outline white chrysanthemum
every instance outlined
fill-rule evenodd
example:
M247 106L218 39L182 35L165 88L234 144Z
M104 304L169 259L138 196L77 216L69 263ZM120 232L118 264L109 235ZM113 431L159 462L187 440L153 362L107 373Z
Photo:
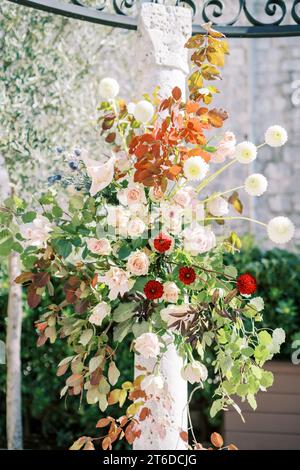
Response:
M278 147L282 146L286 143L288 139L288 135L286 130L282 127L278 125L275 125L268 128L265 134L265 141L269 146L274 147Z
M243 164L248 164L255 160L257 156L257 147L252 143L247 141L239 143L236 147L235 152L235 157L238 161L239 162Z
M207 203L207 208L210 214L216 217L221 217L229 213L229 205L227 201L222 197L221 196L217 196Z
M294 225L289 218L282 216L272 218L269 222L267 228L268 235L271 240L272 241L277 244L284 244L288 242L293 238L295 231Z
M209 169L209 165L199 156L194 156L187 159L184 164L183 171L184 169L184 174L187 179L191 181L196 181L203 180L205 177Z
M119 85L118 83L115 79L107 77L101 80L99 88L100 95L105 99L109 100L114 98L118 95L119 91Z
M154 108L152 104L148 101L144 100L140 100L136 105L134 109L133 114L136 120L145 123L151 120L154 114Z
M254 196L260 196L266 191L268 186L268 182L264 175L260 174L252 174L246 178L244 185L245 185L245 190L249 195Z
M257 312L261 312L264 308L264 301L262 297L256 297L252 299L251 299L249 303L249 305L253 306Z

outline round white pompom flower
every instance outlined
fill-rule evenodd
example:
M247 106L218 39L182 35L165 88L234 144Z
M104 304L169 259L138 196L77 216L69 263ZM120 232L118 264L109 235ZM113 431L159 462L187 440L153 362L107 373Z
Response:
M274 125L274 126L269 127L265 133L265 140L266 144L272 147L280 147L284 145L287 141L288 139L288 135L286 130L282 127L278 125Z
M113 99L118 95L119 91L119 85L118 83L115 79L108 77L104 78L100 81L99 91L101 96L105 99L110 100L108 99Z
M239 143L236 147L235 151L235 155L234 155L238 162L242 163L243 164L248 164L255 160L257 156L257 148L253 143L246 141Z
M203 180L209 170L209 165L199 156L194 156L187 159L184 164L183 169L185 177L190 181L196 181Z
M154 114L154 108L152 104L148 101L144 100L140 100L135 106L134 111L133 109L133 114L136 120L145 123L151 120Z
M264 175L260 174L253 174L249 176L246 179L244 184L245 190L249 195L254 196L260 196L266 191L268 186L268 182Z
M267 226L267 230L270 240L277 244L284 244L288 242L293 238L295 231L294 225L289 218L283 216L279 216L270 220Z

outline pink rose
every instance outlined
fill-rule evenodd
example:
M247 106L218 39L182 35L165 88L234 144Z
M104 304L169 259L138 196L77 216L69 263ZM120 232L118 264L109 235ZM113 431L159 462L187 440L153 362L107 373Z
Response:
M129 237L134 238L140 237L144 231L145 231L146 227L145 223L139 218L138 219L137 217L130 220L127 227L127 233Z
M192 194L190 188L182 188L174 195L173 200L174 202L183 208L184 208L188 207L191 203L192 199Z
M160 343L158 338L156 334L152 333L148 332L150 333L145 333L138 337L135 342L135 351L142 355L143 357L148 358L155 358L159 355L160 351Z
M163 200L165 196L161 188L159 187L151 187L149 192L149 196L152 201L155 202L159 202Z
M175 283L175 282L168 281L163 284L163 300L167 301L165 302L176 303L177 301L180 290Z
M149 259L145 252L140 251L136 251L138 252L131 253L127 261L127 269L132 275L139 276L145 275L148 273L149 267Z
M216 239L214 234L209 227L196 226L195 228L191 227L188 228L183 231L183 237L184 249L188 252L193 256L197 256L199 254L204 253L210 250L215 247L216 243Z
M122 204L126 206L136 205L140 205L141 204L146 203L145 193L144 189L141 185L132 183L128 185L128 187L118 192L118 198L121 203Z
M105 283L109 287L110 291L109 295L109 299L112 300L116 299L119 294L122 296L132 288L134 282L129 277L129 273L117 267L111 267L109 271L106 272L104 276L99 277L99 281Z
M227 131L224 136L224 137L219 143L217 146L217 151L213 154L212 155L211 161L215 163L221 163L225 161L225 159L229 157L229 158L233 157L234 153L235 153L236 139L234 133Z
M111 246L109 240L105 239L98 239L92 238L88 240L87 241L87 246L89 250L93 253L100 255L109 255L111 252Z

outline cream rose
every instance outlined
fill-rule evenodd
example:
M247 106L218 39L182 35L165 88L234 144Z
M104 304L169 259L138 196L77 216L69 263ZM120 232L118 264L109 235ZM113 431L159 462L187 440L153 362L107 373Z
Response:
M224 198L220 196L216 196L207 203L207 208L210 214L216 217L221 217L229 213L229 205L228 203Z
M146 228L146 226L142 219L136 217L132 219L128 222L127 231L128 236L132 238L136 238L142 235Z
M108 239L98 239L92 238L87 240L87 246L89 250L93 253L100 255L110 255L110 254L112 250L110 243Z
M198 361L193 361L193 362L189 364L182 368L181 373L182 378L192 384L196 383L203 382L207 379L208 373L206 366Z
M89 318L89 322L98 326L101 326L103 319L110 314L111 310L111 309L110 305L105 302L100 302L99 304L95 306L90 317Z
M129 184L128 187L118 192L118 198L121 203L122 204L126 206L137 205L143 204L146 203L146 200L144 188L140 185L136 184Z
M25 246L33 246L40 247L44 246L46 242L50 235L52 228L49 221L46 217L42 216L38 216L33 222L20 225L19 230L22 236L26 241Z
M136 251L138 252L131 253L127 261L127 270L133 275L138 276L142 276L147 274L149 269L149 259L145 252L140 251Z
M104 276L99 277L99 281L105 283L109 287L110 291L109 295L109 299L112 300L116 299L119 294L122 296L132 288L133 284L133 280L129 279L129 273L117 267L111 267L109 271L106 272Z
M135 351L141 354L143 357L148 358L155 358L159 355L160 351L160 343L158 338L156 334L152 333L144 333L136 339L135 344Z
M149 375L145 377L141 383L141 389L145 391L146 395L150 395L155 397L159 397L161 394L164 388L164 381L162 377L158 375Z
M184 249L189 252L192 256L196 256L199 254L204 253L210 250L215 247L216 243L216 239L214 234L210 228L211 227L206 227L198 226L194 228L190 227L183 231L183 237Z
M179 190L173 197L173 202L183 208L187 208L191 204L192 198L192 191L191 191L193 188L186 187Z
M163 300L167 301L165 302L175 303L178 301L178 297L180 290L175 283L175 282L168 281L163 284Z

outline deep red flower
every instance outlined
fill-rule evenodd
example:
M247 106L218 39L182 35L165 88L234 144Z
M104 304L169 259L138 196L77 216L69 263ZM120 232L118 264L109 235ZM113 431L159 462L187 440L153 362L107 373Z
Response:
M147 298L147 299L152 300L161 298L163 294L163 286L159 281L153 280L151 280L147 282L144 288L144 292Z
M240 293L246 295L250 295L254 293L256 291L257 287L257 283L255 277L248 273L247 273L240 275L237 280L237 288Z
M160 253L164 253L170 249L172 245L173 241L172 237L161 232L154 238L153 245L156 251L157 251Z
M182 283L186 285L192 284L195 280L196 278L196 274L193 268L189 267L181 267L179 270L179 278Z

